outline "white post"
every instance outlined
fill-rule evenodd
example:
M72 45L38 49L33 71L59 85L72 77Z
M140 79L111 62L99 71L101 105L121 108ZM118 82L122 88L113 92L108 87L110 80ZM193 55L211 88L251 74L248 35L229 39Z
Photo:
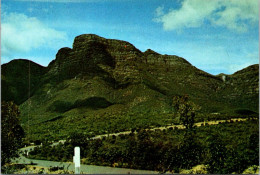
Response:
M80 147L75 147L74 150L73 163L74 161L75 167L75 174L80 174Z

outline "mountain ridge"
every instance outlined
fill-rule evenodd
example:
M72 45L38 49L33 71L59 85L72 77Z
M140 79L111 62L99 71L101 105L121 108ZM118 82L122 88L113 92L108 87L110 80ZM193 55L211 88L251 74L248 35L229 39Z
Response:
M72 48L62 48L57 52L56 57L46 68L29 61L14 61L2 65L2 85L4 85L2 93L3 100L13 100L18 103L21 111L22 124L30 121L31 126L45 123L49 121L66 122L75 118L82 120L87 116L98 115L104 116L125 115L133 113L137 115L144 113L148 115L164 115L174 113L172 102L174 96L188 94L191 101L201 106L201 113L209 114L212 113L220 113L233 115L237 115L236 111L246 110L258 113L259 92L259 64L252 65L235 73L230 75L222 74L215 76L196 68L183 58L173 55L162 55L150 49L142 52L133 45L128 42L119 40L107 39L91 34L86 34L75 37ZM30 82L28 75L20 74L16 72L27 72L31 69ZM9 67L17 62L16 71ZM18 79L22 80L18 83L16 83ZM12 91L8 90L12 86Z

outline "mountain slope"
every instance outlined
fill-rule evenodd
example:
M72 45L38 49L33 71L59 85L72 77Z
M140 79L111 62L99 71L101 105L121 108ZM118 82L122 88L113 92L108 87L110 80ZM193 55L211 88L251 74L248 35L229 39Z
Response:
M218 92L217 95L221 97L223 100L227 101L231 104L237 108L249 109L250 110L257 112L259 107L259 65L255 64L234 73L234 74L230 75L226 75L224 78L224 84L220 87Z
M188 94L191 100L201 106L201 113L222 113L235 114L237 110L244 109L258 113L258 105L259 99L258 97L259 65L253 65L231 75L223 75L214 76L196 68L183 58L172 55L162 55L149 49L143 53L130 43L123 41L103 38L92 34L77 36L74 41L73 48L61 48L56 55L56 59L51 62L46 68L30 63L30 82L28 81L28 74L22 74L15 76L18 72L26 72L29 68L20 63L17 63L19 69L12 69L13 64L18 61L14 61L2 66L2 80L9 83L3 83L5 95L5 99L14 99L19 102L21 113L23 123L34 129L40 126L46 130L53 130L49 127L57 127L63 130L70 130L76 126L92 133L91 123L94 125L93 120L97 122L106 122L128 120L127 116L135 115L137 117L158 121L169 121L169 117L175 111L172 107L172 97L176 95L181 95ZM14 82L20 82L19 86L15 84L14 88L18 95L15 96L8 92L9 87L16 83ZM30 83L31 93L28 97L28 84ZM145 118L144 116L153 116L154 118ZM60 124L68 126L66 129Z
M31 96L38 84L40 80L38 79L46 72L46 68L39 65L31 61L23 59L16 59L18 60L13 60L10 62L1 66L1 70L2 74L1 73L2 92L1 96L3 101L9 101L13 100L16 104L21 104Z

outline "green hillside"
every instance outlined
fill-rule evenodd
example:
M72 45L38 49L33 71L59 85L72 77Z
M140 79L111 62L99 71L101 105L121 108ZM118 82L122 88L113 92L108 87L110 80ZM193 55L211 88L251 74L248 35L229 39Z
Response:
M97 134L133 129L133 128L164 125L178 121L173 118L174 112L172 105L173 96L188 94L191 100L201 106L200 119L206 118L212 113L219 113L223 116L241 116L245 113L253 114L258 113L259 65L253 65L231 75L222 75L214 76L196 68L183 58L172 55L162 55L151 50L142 52L129 43L124 41L109 39L90 34L77 36L74 41L73 48L63 48L59 50L54 60L46 67L41 67L35 63L24 60L15 60L2 66L2 100L13 100L20 105L22 123L28 134L36 139L39 135L43 137L64 138L70 132L74 130Z
M2 86L1 90L2 92L1 96L2 100L7 101L13 101L17 104L21 104L29 98L34 92L34 91L39 83L42 76L46 71L46 68L35 63L29 60L22 59L18 59L10 62L6 64L1 65L1 82Z

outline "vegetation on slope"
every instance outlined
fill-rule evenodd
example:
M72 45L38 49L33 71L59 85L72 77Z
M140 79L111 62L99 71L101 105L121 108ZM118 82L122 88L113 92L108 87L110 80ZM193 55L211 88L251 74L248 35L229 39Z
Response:
M202 107L198 116L201 121L219 117L224 118L243 116L245 112L251 115L258 115L258 91L258 65L253 65L224 78L220 75L214 76L196 68L183 58L173 55L162 55L151 50L142 52L129 43L124 41L106 39L95 35L81 35L75 38L72 48L63 48L58 51L56 58L45 68L27 60L14 60L2 66L2 99L7 100L13 100L18 103L20 108L22 125L31 140L45 136L51 139L65 138L67 134L75 128L83 132L89 132L96 134L127 130L135 128L170 124L178 120L168 116L175 116L176 109L172 108L173 97L188 94L192 102ZM111 123L109 127L104 124Z
M31 61L22 59L17 59L19 60L14 60L8 63L1 65L1 97L3 101L13 101L17 104L19 105L23 103L25 101L31 96L32 96L36 89L39 88L38 85L40 83L41 77L46 71L46 68L39 65Z
M193 132L186 132L186 130L180 130L175 128L161 131L161 130L152 131L138 130L137 133L132 133L128 135L119 135L118 137L112 136L101 139L89 140L90 136L86 134L74 132L70 134L69 138L66 142L55 147L50 147L49 144L45 144L41 147L36 148L34 151L30 152L30 158L41 159L45 159L59 161L72 161L73 152L75 146L80 146L81 150L82 163L100 165L124 167L130 168L154 170L163 172L168 171L178 172L182 169L189 169L194 166L199 164L203 164L207 165L207 172L217 174L222 173L229 174L234 172L241 173L247 168L252 165L258 165L259 138L258 127L258 121L234 122L230 123L228 122L217 125L210 125L194 128Z

